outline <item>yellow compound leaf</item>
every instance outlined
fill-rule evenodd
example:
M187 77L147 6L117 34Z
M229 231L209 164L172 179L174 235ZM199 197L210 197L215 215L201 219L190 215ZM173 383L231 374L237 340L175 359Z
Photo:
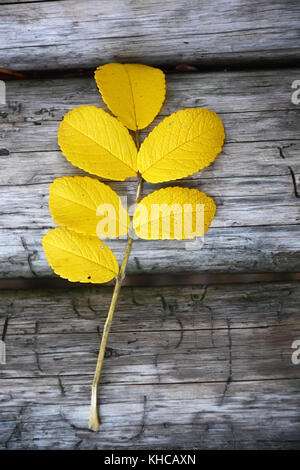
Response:
M118 274L119 268L116 258L112 251L102 242L96 237L80 234L63 227L58 227L49 231L43 238L42 243L48 262L56 274L63 278L73 282L92 283L102 283L110 281Z
M95 179L88 177L74 176L76 177L65 177L57 178L50 186L50 191L49 206L51 215L55 223L66 226L71 229L77 232L89 235L113 238L128 234L130 220L127 211L123 206L121 200L115 191L105 184Z
M204 193L194 189L175 187L168 187L154 192L147 196L140 202L136 208L133 219L133 227L140 238L147 239L191 239L197 236L202 236L208 229L214 217L216 209L214 201Z
M72 110L66 114L60 125L58 133L58 142L64 155L71 163L88 172L105 178L122 181L129 177L136 177L137 165L137 150L133 140L128 131L117 119L111 116L103 110L94 106L81 106Z
M192 109L181 110L164 119L149 135L142 144L138 156L138 169L145 180L154 183L173 180L185 177L190 175L209 165L221 151L225 136L223 125L221 119L212 111L200 108L190 108Z
M104 101L112 112L128 128L132 130L142 129L148 126L159 112L165 99L165 74L159 69L139 64L126 64L110 63L96 68L95 75L96 83Z

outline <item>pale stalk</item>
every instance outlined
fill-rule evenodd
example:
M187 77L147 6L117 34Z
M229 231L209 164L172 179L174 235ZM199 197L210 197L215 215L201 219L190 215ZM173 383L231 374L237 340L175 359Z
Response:
M98 410L98 388L106 346L111 325L122 283L125 277L126 268L131 250L133 241L132 237L130 234L127 244L120 270L117 276L115 285L109 310L104 327L95 372L92 387L91 404L91 408L89 424L89 428L94 431L98 431L100 426L100 422ZM139 174L138 176L138 183L135 201L135 208L138 203L140 198L143 179ZM139 149L139 136L137 130L135 133L136 144Z

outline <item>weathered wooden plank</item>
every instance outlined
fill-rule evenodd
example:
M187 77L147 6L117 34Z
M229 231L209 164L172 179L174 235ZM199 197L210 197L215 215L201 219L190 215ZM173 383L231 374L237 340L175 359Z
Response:
M227 143L242 143L268 141L288 143L295 140L298 141L298 123L299 109L288 110L252 112L230 113L226 114L218 113L224 122L226 133ZM43 152L46 150L45 145L48 145L48 150L57 150L57 131L58 127L57 122L49 121L43 122L39 121L38 127L32 123L28 122L4 123L1 127L2 134L5 138L2 143L6 148L11 149L15 152ZM142 139L149 133L144 131L141 134ZM182 103L181 108L186 107ZM154 123L158 124L158 120Z
M104 383L152 384L157 383L226 382L228 375L228 361L229 353L233 362L231 373L234 380L252 380L288 378L300 377L295 366L291 361L291 344L300 337L300 325L266 327L250 329L216 329L212 335L205 331L181 329L178 321L177 329L172 331L137 332L111 333L106 362L103 370L102 379ZM1 375L5 378L28 377L51 375L68 376L92 374L96 361L100 338L96 330L92 333L46 334L21 336L7 336L6 351L8 362ZM229 351L229 340L233 345Z
M206 2L180 0L175 3L170 1L150 0L142 3L137 1L125 2L118 0L86 1L67 0L63 1L8 4L4 3L1 8L0 36L1 50L0 61L4 67L20 70L94 67L100 63L111 61L122 61L139 62L170 67L185 62L201 65L224 65L258 61L271 62L275 60L285 62L299 59L299 3L295 0L259 1L247 0L242 4L237 0L227 0Z
M99 433L92 433L87 430L87 417L89 413L89 400L90 388L87 377L83 379L73 378L63 378L59 385L58 378L36 379L29 381L19 380L15 381L3 380L0 393L2 401L0 408L1 429L0 434L0 449L7 449L171 449L300 449L299 434L299 380L265 381L231 383L230 395L225 402L221 405L224 383L178 385L174 384L135 386L116 386L102 385L101 409L102 425ZM78 397L76 401L69 398L74 395ZM22 402L23 406L14 404Z
M232 361L231 374L235 380L295 377L295 368L291 361L291 343L300 336L299 313L299 283L279 285L275 294L275 285L264 290L264 284L239 289L234 294L234 307L232 296L232 286L219 288L194 289L176 297L177 289L167 289L165 295L157 290L148 289L136 292L143 298L143 291L149 295L144 307L154 317L154 321L143 319L143 329L136 329L136 316L143 315L139 305L134 305L132 321L128 315L128 304L139 303L129 289L125 289L121 302L122 310L116 327L111 333L110 347L107 353L108 359L103 371L103 381L111 383L142 383L223 381L227 378L228 347ZM9 360L2 373L2 377L28 377L44 375L74 375L91 373L96 358L100 332L98 316L94 306L101 302L104 308L101 288L97 297L99 301L91 300L91 290L76 291L70 294L64 291L69 311L69 320L59 320L66 308L60 309L61 294L53 294L48 309L49 293L42 296L43 308L37 306L38 320L31 311L32 325L31 332L22 329L23 314L20 315L20 299L16 306L14 298L10 293L1 294L4 315L9 315L9 325L13 320L14 330L8 329L6 347ZM49 334L47 323L54 323L48 317L52 304L57 313L57 330ZM32 294L22 296L21 311L32 307ZM239 317L243 305L247 306L244 321L255 311L256 319L245 324ZM66 332L64 323L68 329L75 319L87 321L78 331L72 329ZM83 314L80 305L82 301L92 317L91 323ZM220 296L227 293L227 304L220 306ZM273 315L268 317L262 312L266 305ZM185 319L191 311L193 314L187 325ZM217 318L219 309L223 310L222 319ZM105 312L108 308L109 299L106 295ZM43 320L40 315L46 311L48 316ZM103 310L101 325L106 315ZM18 321L21 316L21 324L18 330ZM123 326L118 332L118 324ZM211 334L206 333L212 328Z
M218 272L251 272L256 273L269 271L274 272L300 272L300 262L299 253L300 247L299 226L269 226L257 227L229 227L211 230L205 237L205 243L201 249L201 245L196 246L176 241L165 241L165 243L135 240L128 267L128 273L151 273ZM53 276L53 272L46 261L44 253L39 242L49 227L45 227L41 230L25 228L9 230L2 229L0 240L1 278L12 278L21 277L28 278ZM124 242L111 241L107 242L120 262L124 252Z
M202 247L187 245L183 242L152 242L136 241L128 272L176 272L179 265L181 271L296 271L300 269L299 204L299 108L291 102L291 84L299 69L252 72L210 73L188 75L170 74L167 78L167 101L156 123L164 116L182 107L203 106L214 110L221 115L225 125L227 137L223 152L209 168L175 184L199 188L215 198L218 208L216 217ZM58 150L56 134L60 119L70 109L81 104L103 105L93 79L76 79L60 80L9 82L7 86L7 105L0 111L2 140L0 186L1 235L0 239L1 277L27 277L52 275L41 248L40 241L47 229L53 226L48 209L48 184L56 177L64 175L85 174L67 162ZM122 183L108 182L122 196L127 195L129 206L134 197L135 183L131 180ZM108 242L120 259L124 250L124 240ZM163 186L144 184L144 194Z
M239 143L226 143L222 154L214 163L197 174L184 179L184 183L188 180L202 181L207 178L230 178L232 186L235 178L278 176L290 175L289 165L293 170L299 182L298 176L300 172L300 166L298 157L300 146L300 142L296 140L283 141L270 141ZM14 152L12 143L9 150L2 148L1 159L0 188L11 186L50 184L54 178L67 175L83 175L87 173L71 165L62 155L60 151L38 151ZM132 183L128 185L129 181L125 181L121 184L114 182L115 188L119 190L125 187L128 191ZM285 155L285 159L281 158L280 151ZM244 156L251 155L251 161ZM40 170L36 165L41 164ZM177 180L176 184L181 183Z
M225 72L217 72L211 73L205 72L188 74L178 73L167 73L167 92L166 99L160 115L167 115L183 107L209 107L219 113L237 112L282 111L299 109L292 103L291 96L294 90L291 83L299 77L299 68L284 69ZM57 121L61 120L65 113L75 106L92 104L99 106L104 106L91 72L90 77L17 81L7 82L7 107L1 105L1 122L25 122Z
M282 176L238 178L223 178L187 179L174 183L178 186L184 186L200 188L206 193L213 197L218 207L217 215L211 227L218 227L276 225L297 224L299 220L299 202L295 196L290 175ZM48 208L49 184L35 184L23 186L0 187L0 197L2 201L0 225L1 229L19 229L24 227L40 229L44 227L53 225ZM117 191L120 196L127 197L128 209L132 206L134 199L136 182L129 185L111 183L110 186ZM144 195L151 193L154 188L152 184L145 184L143 190ZM170 184L155 185L156 189Z
M96 448L133 449L278 448L300 449L299 424L300 385L299 366L291 363L291 341L300 335L300 315L299 310L300 282L291 283L203 286L191 288L123 288L109 343L101 389L101 408L102 426L99 434L90 433L86 428L89 411L90 387L99 336L96 325L102 326L111 293L111 288L82 288L65 291L0 292L0 323L9 315L6 339L8 350L8 364L0 367L0 448L15 449L33 448L46 449Z
M143 331L147 332L151 331L178 330L179 325L175 315L179 314L183 327L189 330L193 329L206 330L212 327L211 313L213 316L213 328L218 329L228 328L227 320L230 321L231 328L253 328L257 326L262 328L273 327L280 319L282 325L294 324L299 312L300 291L298 282L284 283L270 283L236 284L233 289L232 285L187 286L183 288L171 287L156 287L136 288L122 287L118 305L118 313L114 320L114 330L122 333ZM65 290L7 291L0 291L0 314L2 319L9 315L9 335L34 335L38 329L39 334L95 333L98 327L102 330L111 299L112 288L92 286ZM284 317L280 313L284 306Z

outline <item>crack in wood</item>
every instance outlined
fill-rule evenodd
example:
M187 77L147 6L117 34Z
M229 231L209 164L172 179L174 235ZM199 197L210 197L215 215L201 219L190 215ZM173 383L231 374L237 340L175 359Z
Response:
M291 175L293 184L294 192L296 198L300 198L300 194L298 193L296 177L294 171L291 166L288 165L287 167ZM285 149L290 147L294 145L293 143L290 144L285 146L277 147L279 151L280 156L282 159L286 159L286 157L283 151Z
M66 396L65 389L62 383L62 381L60 377L58 377L58 381L60 392L61 390L61 395L64 396Z
M135 291L134 287L131 287L132 299L133 304L137 306L142 306L145 304L140 303L136 300Z
M160 355L160 353L157 353L154 357L154 364L156 371L159 385L161 382L161 378L158 368L158 359Z
M33 250L31 251L29 250L26 242L23 236L20 237L22 245L24 249L27 254L27 260L29 268L31 272L34 277L37 277L37 274L34 269L32 263L32 257L36 255L38 253L37 250Z
M34 338L34 348L33 348L36 360L37 367L39 371L43 373L43 370L40 363L40 358L38 350L38 338L36 335Z
M289 165L288 168L291 174L294 188L294 193L296 198L300 198L300 194L298 193L296 177L293 170Z
M60 409L60 411L59 413L64 422L65 421L73 430L77 431L81 431L87 434L95 432L93 431L87 427L85 428L80 427L71 422L64 414Z
M99 316L99 314L91 305L90 297L88 297L87 301L87 305L89 309L92 313L94 313L95 316Z
M212 347L215 347L214 338L214 315L213 310L210 306L206 305L203 305L202 307L207 309L210 315L210 331L211 341Z
M200 299L199 298L199 302L202 302L202 304L206 296L208 288L208 285L205 285L203 291L203 292Z
M9 319L9 315L7 315L4 322L2 333L1 339L4 343L5 339L7 332L8 325Z
M175 347L175 349L179 348L179 347L181 344L183 339L184 331L183 324L181 320L176 316L175 317L177 321L180 326L180 337Z
M101 341L102 338L102 334L100 330L100 326L98 324L96 328L97 332L98 335Z
M154 364L157 369L158 364L158 360L159 354L158 352L154 357Z
M35 321L35 326L34 333L32 334L37 335L39 332L39 321Z
M82 318L86 320L86 318L82 315L80 313L77 307L74 299L72 299L71 304L73 311L78 318Z
M167 302L164 296L165 295L160 294L160 298L162 303L163 309L163 310L166 314L167 312L176 319L177 322L179 326L180 337L175 347L176 350L181 344L183 339L184 331L183 323L176 313L178 309L178 308L177 304L171 304ZM165 321L165 318L162 320Z
M83 441L84 440L80 440L76 442L74 446L74 449L78 449Z
M144 433L146 426L146 410L147 400L147 396L144 395L143 400L143 409L142 418L141 422L140 429L137 434L130 439L131 440L136 440L140 438Z
M31 185L33 180L38 176L38 173L33 173L28 180L27 179L26 185ZM33 184L35 184L34 182Z
M135 263L138 270L138 271L142 271L142 267L140 262L138 258L136 257L133 258Z
M165 299L164 295L161 294L159 297L160 297L162 304L163 310L165 313L168 309L168 305Z
M20 423L17 423L13 429L13 430L6 441L5 440L3 444L5 448L6 449L10 448L9 447L9 444L11 440L15 437L18 439L20 439L21 435Z
M133 340L129 340L128 339L127 344L132 344L137 342L139 340L137 338Z
M227 318L228 343L229 355L229 370L227 379L225 385L223 393L221 398L220 405L221 406L222 406L227 392L230 384L232 381L232 346L231 327L230 322Z
M280 292L280 297L278 301L277 315L278 321L280 324L282 319L284 310L284 304L286 300L286 298L290 296L292 294L293 290L289 290L285 296L283 291Z
M203 291L200 297L200 299L197 293L196 295L192 293L191 296L192 302L196 304L197 310L200 306L197 304L201 304L201 307L207 309L210 315L210 323L211 329L210 327L211 333L211 339L212 347L215 347L214 338L214 316L213 311L211 307L203 303L206 298L208 290L209 285L205 285L203 289Z
M28 408L29 404L27 404L22 406L19 412L18 417L19 422L17 422L11 433L8 438L3 444L5 449L8 449L10 441L15 437L17 438L15 439L21 441L21 421L24 411Z

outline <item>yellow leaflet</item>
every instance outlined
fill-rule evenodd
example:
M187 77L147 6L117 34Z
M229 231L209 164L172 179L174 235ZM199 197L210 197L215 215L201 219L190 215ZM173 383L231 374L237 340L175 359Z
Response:
M127 178L136 176L137 166L137 150L133 140L128 131L118 120L101 109L94 106L81 106L72 110L66 114L60 125L58 133L58 142L65 157L73 164L84 170L102 177L110 179L123 181Z
M221 119L214 112L200 108L190 108L192 109L181 110L164 119L149 135L142 144L138 156L138 169L144 179L152 183L156 183L173 180L185 177L192 174L209 165L221 151L225 136L224 130Z
M121 200L115 191L105 184L95 179L88 177L75 176L58 178L50 185L50 191L49 206L51 215L55 223L66 226L71 229L77 232L89 235L114 238L127 234L130 221L127 211L122 205Z
M132 130L142 129L148 126L159 112L165 99L165 74L159 69L139 64L126 64L110 63L96 68L95 75L96 83L104 101L113 114L117 116L126 127Z
M144 239L191 239L197 236L202 236L208 229L214 217L216 209L214 201L204 193L194 189L175 187L170 187L153 192L144 198L138 205L135 211L133 219L133 226L138 236Z
M102 283L107 282L112 279L118 274L119 268L116 258L112 251L102 242L98 238L77 233L63 227L58 227L49 231L43 238L42 243L48 262L56 274L72 282L93 283Z

